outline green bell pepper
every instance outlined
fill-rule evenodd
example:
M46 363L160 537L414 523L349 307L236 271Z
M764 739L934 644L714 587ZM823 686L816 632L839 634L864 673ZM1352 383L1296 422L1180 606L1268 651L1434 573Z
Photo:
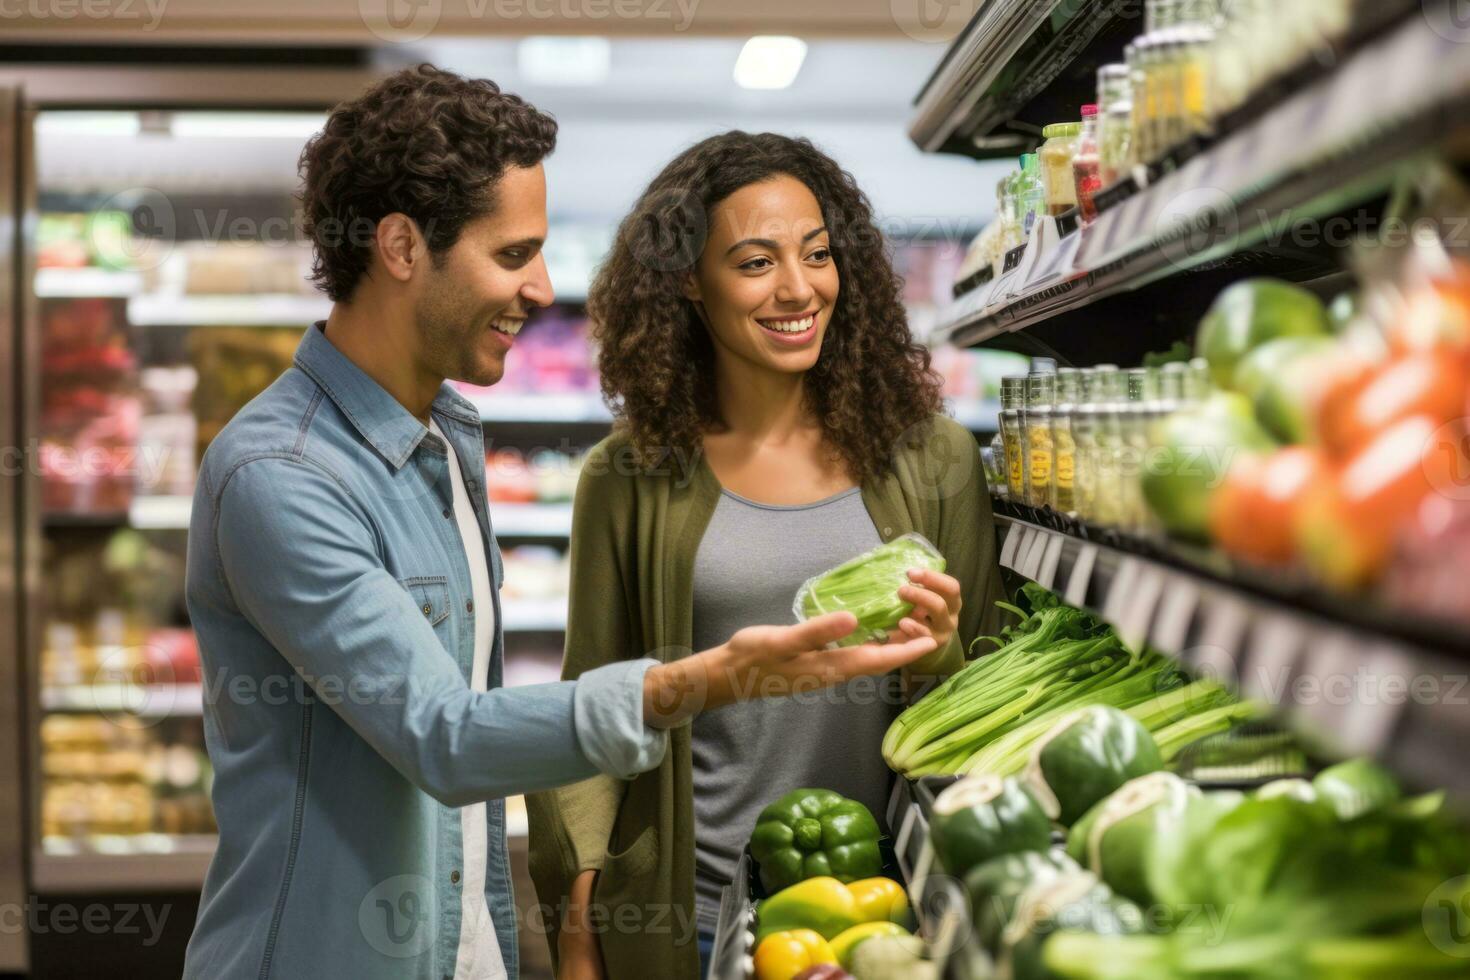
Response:
M1165 768L1162 756L1151 735L1135 718L1113 707L1093 705L1063 718L1034 747L1024 780L1046 814L1067 828L1084 816L1089 809L1133 779Z
M1022 895L1030 888L1082 870L1071 858L1058 849L1050 852L1028 851L995 858L974 868L965 876L964 885L970 901L976 931L985 950L993 956L998 952L1003 931L1011 919Z
M797 789L767 806L759 815L749 848L759 867L761 883L768 893L774 893L810 877L831 876L846 884L882 873L882 859L879 847L880 830L870 811L862 804L825 789Z
M1051 823L1029 791L1015 780L985 775L969 777L948 787L936 797L931 820L931 834L937 855L945 870L956 876L963 876L972 868L996 857L1017 852L1046 850L1051 844Z
M1057 976L1044 964L1044 945L1058 932L1081 932L1101 936L1128 936L1145 932L1147 924L1143 911L1132 903L1117 896L1093 875L1084 871L1040 883L1027 890L1018 903L1012 918L1004 930L997 959L998 975L1018 980L1054 980Z
M1153 898L1148 886L1146 861L1152 842L1161 836L1177 833L1190 801L1201 793L1172 773L1158 772L1133 780L1091 809L1072 827L1068 837L1067 854L1097 875L1122 897L1145 904L1152 904Z

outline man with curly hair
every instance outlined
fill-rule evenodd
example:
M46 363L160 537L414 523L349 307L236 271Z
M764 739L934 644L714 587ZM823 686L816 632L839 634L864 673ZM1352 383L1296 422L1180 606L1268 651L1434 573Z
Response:
M556 122L493 84L423 66L399 72L334 111L302 153L303 203L315 253L314 278L334 302L329 318L308 328L290 369L239 413L212 443L201 465L189 537L187 598L209 680L204 717L219 833L184 971L189 978L492 978L517 976L516 924L505 848L503 798L605 775L624 780L661 764L671 728L751 691L771 695L814 678L828 684L892 670L934 651L933 638L828 653L823 646L856 628L843 613L791 627L753 627L700 654L646 656L587 671L578 680L509 690L502 688L501 560L483 487L483 434L478 413L445 379L494 384L527 317L554 299L541 250L547 231L544 159L555 146Z

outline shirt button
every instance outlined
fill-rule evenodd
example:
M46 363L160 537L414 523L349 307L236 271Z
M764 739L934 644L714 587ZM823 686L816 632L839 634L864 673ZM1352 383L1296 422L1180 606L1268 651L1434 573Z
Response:
M442 509L442 516L447 519L451 516L451 512L448 508Z
M473 613L474 609L474 605L473 601L466 601L466 612Z
M451 872L450 877L451 883L457 885L460 881L460 873L457 869Z
M426 603L421 607L423 613L426 617L431 615L431 605Z

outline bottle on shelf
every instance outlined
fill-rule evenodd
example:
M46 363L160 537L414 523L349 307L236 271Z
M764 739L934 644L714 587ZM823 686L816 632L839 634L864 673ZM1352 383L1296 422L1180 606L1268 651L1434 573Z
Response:
M1062 368L1057 373L1055 402L1052 414L1052 443L1054 456L1049 504L1055 512L1071 515L1076 513L1075 491L1076 447L1074 432L1074 417L1080 400L1082 373L1075 368Z
M1037 220L1046 212L1046 193L1041 176L1039 155L1035 153L1023 154L1021 161L1021 173L1018 185L1018 210L1023 244L1029 241Z
M1123 416L1126 409L1126 380L1117 365L1107 364L1098 367L1097 388L1097 427L1095 436L1097 449L1093 470L1095 522L1106 527L1120 527L1123 522L1123 483L1121 469L1124 445L1123 438Z
M1131 74L1128 64L1117 63L1103 66L1099 71L1098 82L1100 103L1098 116L1101 186L1107 187L1117 183L1128 171L1133 111Z
M1027 379L1024 375L1002 378L1000 424L1003 443L1008 495L1011 500L1020 503L1026 500L1025 466L1023 456L1022 411L1025 405Z
M1044 128L1043 135L1046 141L1039 150L1040 170L1043 182L1046 202L1046 213L1052 217L1058 217L1077 206L1076 185L1073 170L1073 160L1076 154L1082 127L1081 122L1055 123Z
M1015 175L1013 172L1000 180L997 186L997 219L1002 225L1000 240L1001 245L999 259L1003 259L1006 254L1020 244L1020 231L1017 223L1015 189Z
M1092 104L1082 107L1082 126L1073 163L1077 202L1083 223L1088 224L1096 220L1098 213L1095 199L1102 186L1100 151L1098 136L1098 105Z
M1157 112L1157 94L1151 85L1154 43L1148 34L1138 38L1126 48L1125 53L1130 72L1130 88L1132 96L1132 111L1128 163L1129 170L1152 163L1152 147L1150 142L1153 132L1153 121Z
M1074 447L1073 492L1074 513L1082 520L1092 522L1096 520L1098 429L1098 415L1100 411L1100 374L1097 368L1085 368L1079 374L1079 394L1071 416L1071 430Z
M1033 373L1028 377L1025 424L1025 436L1028 480L1027 503L1034 507L1043 508L1051 505L1051 491L1055 459L1052 438L1052 420L1056 396L1057 372Z

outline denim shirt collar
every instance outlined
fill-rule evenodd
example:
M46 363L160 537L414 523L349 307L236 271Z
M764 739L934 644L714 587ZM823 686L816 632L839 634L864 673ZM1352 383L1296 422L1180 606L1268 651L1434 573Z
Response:
M295 365L313 379L332 400L368 443L397 471L407 462L429 431L427 427L331 343L325 335L325 321L319 321L306 331L294 357ZM432 404L431 411L479 427L481 418L472 403L445 382Z

